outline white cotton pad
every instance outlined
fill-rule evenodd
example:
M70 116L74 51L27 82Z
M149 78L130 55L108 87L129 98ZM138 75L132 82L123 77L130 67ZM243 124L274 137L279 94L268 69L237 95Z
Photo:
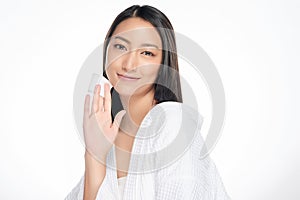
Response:
M91 78L88 91L91 95L92 94L94 93L94 89L96 85L96 84L100 84L101 85L100 96L104 97L104 84L107 83L109 84L111 90L112 86L112 85L109 81L109 80L102 76L101 77L99 76L101 75L93 73Z
M112 86L112 85L109 81L109 80L102 76L99 80L99 82L98 82L101 86L100 96L104 97L104 84L107 83L109 84L111 90Z

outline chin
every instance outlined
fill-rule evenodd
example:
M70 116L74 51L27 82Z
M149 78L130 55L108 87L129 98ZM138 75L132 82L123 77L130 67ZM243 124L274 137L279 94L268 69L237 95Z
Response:
M113 88L117 91L117 92L119 95L124 96L130 96L135 94L136 92L136 90L134 88L126 86L120 86L120 85Z
M154 95L154 89L153 85L144 85L146 86L132 87L126 86L116 87L115 90L120 94L118 95L125 96L130 96L128 97L135 95L141 96L145 96L149 93L153 93Z

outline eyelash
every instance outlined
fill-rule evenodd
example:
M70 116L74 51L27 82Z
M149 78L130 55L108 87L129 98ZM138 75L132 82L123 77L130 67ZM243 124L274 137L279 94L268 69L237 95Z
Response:
M155 55L152 52L149 51L145 51L141 53L144 54L145 56L150 56L153 57ZM144 53L147 53L148 55L145 54ZM150 54L150 55L149 55Z
M115 44L114 47L120 50L127 50L125 46L120 44ZM152 57L155 56L152 52L148 51L144 51L140 54L144 54L143 55Z
M127 50L126 47L120 44L115 44L114 47L120 50Z

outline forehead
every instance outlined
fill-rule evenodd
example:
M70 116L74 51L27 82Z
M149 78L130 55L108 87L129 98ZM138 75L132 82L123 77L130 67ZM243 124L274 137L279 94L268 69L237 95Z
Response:
M136 45L147 42L150 43L154 44L161 48L162 46L162 42L160 37L159 34L154 26L150 23L140 18L135 17L124 20L120 23L116 28L112 36L112 40L118 36L125 38L131 43Z

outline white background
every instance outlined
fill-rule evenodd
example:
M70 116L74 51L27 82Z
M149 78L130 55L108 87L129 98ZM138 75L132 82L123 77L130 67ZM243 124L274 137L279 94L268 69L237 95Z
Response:
M201 45L214 62L223 81L226 97L226 119L221 137L211 155L216 164L227 191L232 199L259 200L300 199L300 151L299 104L300 100L299 89L300 82L299 77L300 28L299 17L300 2L291 0L257 1L236 0L222 1L202 1L175 3L175 1L79 1L6 1L0 0L0 89L1 93L0 104L0 199L63 199L78 182L84 171L84 149L75 130L72 111L74 83L81 66L89 54L102 42L111 23L118 13L133 4L149 4L158 8L168 16L176 31L186 35Z

